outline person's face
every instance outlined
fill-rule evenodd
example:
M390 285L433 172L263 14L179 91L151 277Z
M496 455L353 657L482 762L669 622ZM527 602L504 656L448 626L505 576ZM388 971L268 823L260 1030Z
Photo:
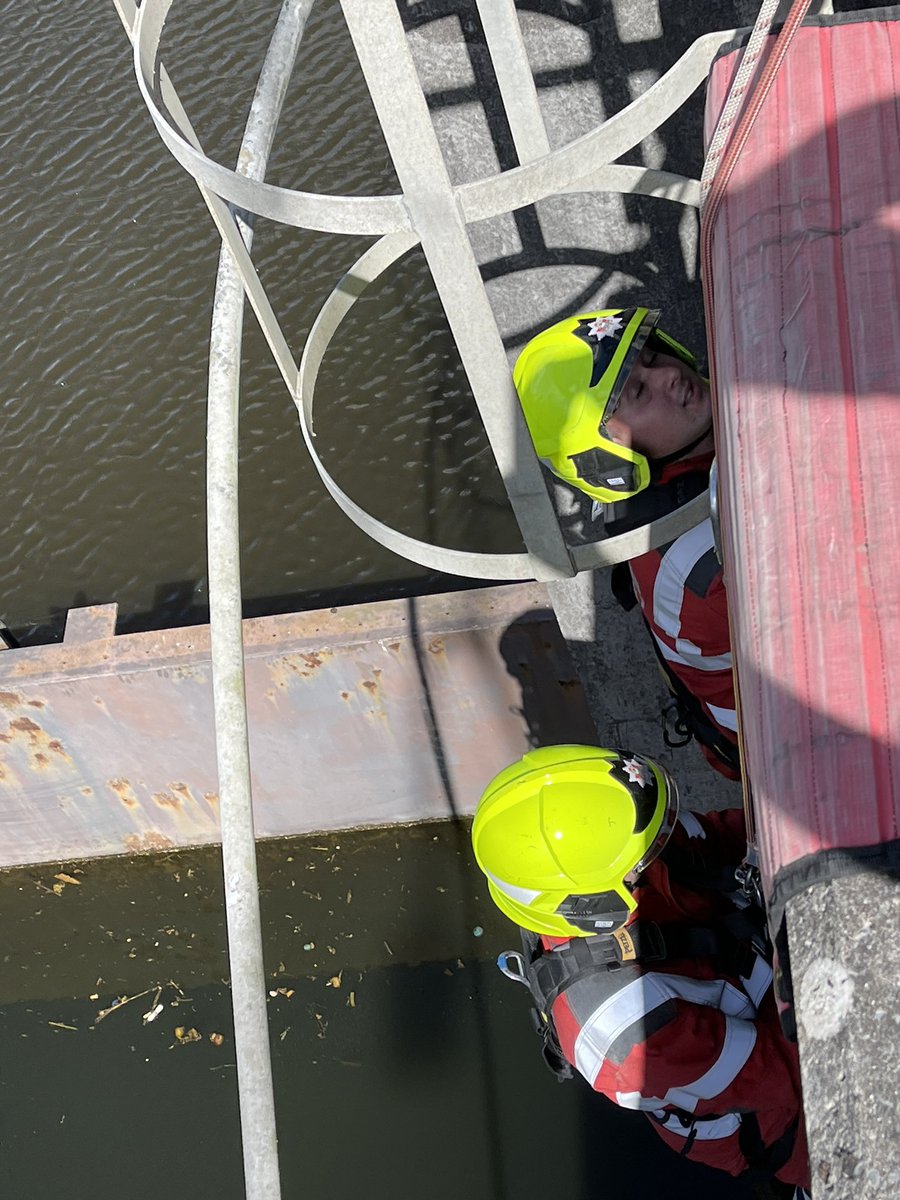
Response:
M646 455L651 460L663 458L688 445L708 428L711 422L711 397L708 383L695 371L673 356L645 347L625 384L617 407L605 424L606 435L612 440ZM713 448L712 432L690 451L693 455Z

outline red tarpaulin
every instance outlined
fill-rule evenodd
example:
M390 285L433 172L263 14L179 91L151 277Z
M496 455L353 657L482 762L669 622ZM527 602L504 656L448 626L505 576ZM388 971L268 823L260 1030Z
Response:
M851 869L897 869L900 831L900 102L900 20L861 20L857 15L817 19L799 30L734 172L713 229L714 335L717 361L720 499L747 777L752 790L765 887L776 929L787 898L809 882ZM717 59L708 84L707 129L709 139L741 52L732 48Z

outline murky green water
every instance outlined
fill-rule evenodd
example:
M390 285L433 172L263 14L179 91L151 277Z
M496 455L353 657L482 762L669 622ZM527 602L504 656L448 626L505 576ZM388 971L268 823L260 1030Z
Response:
M0 31L4 220L8 234L0 260L2 380L0 438L7 512L0 534L0 614L26 642L58 638L69 606L117 601L123 630L187 623L206 619L205 480L207 350L219 241L197 189L161 143L137 90L127 39L110 0L0 0ZM423 257L413 251L355 311L322 369L317 424L323 458L357 502L412 535L472 549L520 549L518 535ZM243 353L240 461L243 587L249 615L329 604L336 592L370 600L441 585L440 578L381 549L343 516L327 495L302 444L296 412L253 317L248 315ZM319 0L307 28L271 160L270 180L286 186L359 195L399 190L336 0ZM209 154L233 165L259 70L280 8L279 0L174 4L161 52ZM297 358L320 306L369 240L288 230L260 220L253 255Z
M540 1200L550 1196L658 1200L661 1182L671 1200L750 1196L746 1187L677 1159L637 1114L620 1112L579 1082L558 1085L540 1061L524 991L503 978L493 964L498 951L516 943L511 930L483 895L464 825L440 824L261 844L259 855L283 1196ZM0 875L7 941L0 987L0 1102L4 1131L0 1176L4 1196L66 1196L78 1200L205 1196L236 1200L243 1196L234 1053L218 854L206 851L25 869ZM161 1003L156 1019L143 1021Z

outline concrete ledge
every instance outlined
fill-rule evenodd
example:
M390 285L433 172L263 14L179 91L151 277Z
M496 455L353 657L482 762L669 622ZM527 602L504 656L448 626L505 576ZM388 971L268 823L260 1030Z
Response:
M788 931L801 1049L801 1066L815 1200L891 1200L900 1194L900 1141L897 1137L897 1105L900 1092L900 1062L897 1054L900 981L896 940L900 924L900 880L872 873L813 887L787 904Z

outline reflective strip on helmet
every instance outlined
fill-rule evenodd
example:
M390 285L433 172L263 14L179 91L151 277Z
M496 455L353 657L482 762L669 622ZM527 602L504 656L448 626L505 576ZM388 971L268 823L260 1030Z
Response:
M523 905L529 905L543 893L537 891L518 887L500 879L482 867L485 874L494 884L498 890L511 899Z
M659 1125L667 1130L670 1134L686 1138L693 1135L694 1139L700 1141L716 1140L731 1136L740 1129L741 1117L739 1113L729 1113L719 1117L698 1119L685 1125L676 1113L657 1110L654 1114L657 1118Z
M722 727L737 732L737 717L736 710L707 704L706 707L716 722Z
M748 996L728 981L720 980L699 980L657 972L652 972L639 977L611 996L596 1009L582 1026L575 1040L574 1051L575 1065L588 1080L593 1082L613 1044L627 1030L670 999L679 999L720 1010L727 1018L732 1017L754 1019L757 1009ZM730 1035L737 1049L741 1046L739 1032L736 1028ZM733 1073L737 1074L752 1049L752 1042ZM725 1055L731 1043L726 1025ZM740 1021L748 1029L755 1041L755 1028Z

